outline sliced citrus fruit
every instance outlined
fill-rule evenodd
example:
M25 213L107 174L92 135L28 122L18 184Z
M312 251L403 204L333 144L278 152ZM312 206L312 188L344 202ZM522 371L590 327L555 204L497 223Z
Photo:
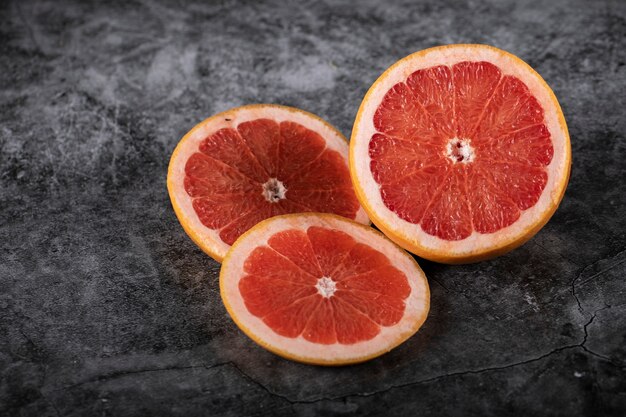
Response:
M241 236L233 245L224 260L220 275L220 288L223 301L231 317L246 334L260 345L277 354L290 359L312 364L339 365L365 361L391 350L415 333L425 320L429 309L429 289L425 276L413 257L372 228L332 214L303 213L273 217L260 223Z
M447 263L472 262L500 255L527 241L549 220L562 199L569 177L571 153L567 127L557 99L542 77L520 59L504 51L486 45L450 45L424 50L402 59L382 74L369 90L361 105L354 125L350 146L350 169L358 198L372 220L389 237L408 250L424 258Z
M283 106L259 104L235 108L208 118L196 126L182 138L172 155L168 171L167 186L175 212L185 231L200 248L216 260L221 261L231 244L244 232L260 221L276 215L299 212L327 212L337 214L364 223L369 223L367 216L358 203L350 179L347 161L348 155L347 141L337 130L318 117L298 109Z

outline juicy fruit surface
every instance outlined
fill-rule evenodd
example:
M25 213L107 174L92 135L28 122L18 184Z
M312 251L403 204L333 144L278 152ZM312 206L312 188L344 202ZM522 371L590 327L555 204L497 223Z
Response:
M503 75L499 68L490 63L467 61L450 66L436 66L416 71L388 91L377 109L373 120L376 131L369 142L370 167L374 180L379 184L381 196L386 207L408 222L418 224L428 234L450 241L465 239L475 231L479 233L493 233L514 223L523 212L537 203L547 183L547 167L551 162L554 150L541 106L523 82L511 75Z
M276 215L301 212L329 212L353 219L360 206L353 191L346 162L338 152L327 148L325 140L317 133L297 123L286 121L279 123L269 119L257 119L239 124L236 128L225 128L215 132L202 141L197 152L193 153L186 162L184 183L186 192L193 200L193 207L203 225L211 229L218 229L221 240L230 245L242 234L260 221Z
M372 339L380 332L382 326L392 326L402 319L405 309L405 300L411 292L406 275L391 264L387 256L365 244L356 242L349 234L332 228L310 226L305 230L289 229L277 233L270 237L266 245L255 248L246 259L244 265L244 275L239 282L239 291L249 312L259 318L277 334L290 338L302 337L308 341L321 344L351 344Z

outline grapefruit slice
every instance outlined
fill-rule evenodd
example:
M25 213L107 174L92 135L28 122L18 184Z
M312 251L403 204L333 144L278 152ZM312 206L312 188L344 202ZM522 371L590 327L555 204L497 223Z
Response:
M368 91L357 114L350 145L350 164L352 180L359 199L372 221L390 238L406 249L424 258L445 263L462 263L483 260L505 253L530 239L551 218L562 198L569 178L571 154L568 130L557 99L542 77L520 59L504 51L486 45L450 45L424 50L402 59L383 73Z
M346 139L333 127L318 117L298 109L283 106L260 104L235 108L208 118L196 126L183 137L174 151L169 164L167 183L169 194L176 214L185 231L202 250L218 261L222 260L230 246L240 235L260 221L276 215L299 212L327 212L337 214L364 223L369 223L367 216L358 203L350 179L347 161L348 147Z
M278 216L261 222L243 235L234 243L223 262L220 275L221 296L230 315L243 332L264 348L289 359L311 364L338 365L360 362L376 357L394 348L415 333L426 319L430 300L429 289L425 276L413 257L372 228L332 214L304 213Z

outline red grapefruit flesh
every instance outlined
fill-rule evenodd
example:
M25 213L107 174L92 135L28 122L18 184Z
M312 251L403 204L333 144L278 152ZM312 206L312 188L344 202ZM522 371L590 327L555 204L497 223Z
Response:
M223 301L234 320L245 333L262 346L282 356L307 363L335 365L364 361L388 351L415 333L425 320L429 305L429 289L423 273L412 257L374 230L338 216L314 213L280 216L261 222L237 240L224 260L220 277L220 284Z
M299 110L275 105L252 105L233 109L207 119L189 132L181 141L172 155L168 176L168 188L175 211L185 230L202 249L218 261L222 259L229 247L240 235L262 220L277 215L301 212L329 212L368 224L368 219L357 200L350 179L347 162L348 146L341 134L317 117Z
M545 224L556 209L563 195L569 177L570 147L566 125L556 98L540 76L518 58L498 49L482 45L452 45L427 50L410 56L398 62L379 78L365 97L356 119L351 142L351 173L360 201L374 222L392 239L407 249L425 258L445 262L469 262L487 258L506 252L527 240Z

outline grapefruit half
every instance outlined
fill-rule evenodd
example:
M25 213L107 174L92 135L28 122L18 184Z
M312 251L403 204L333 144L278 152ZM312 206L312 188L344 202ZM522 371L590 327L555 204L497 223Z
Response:
M276 105L259 104L235 108L208 118L196 126L183 137L172 154L168 171L167 186L174 210L185 231L202 250L218 261L222 260L230 246L240 235L260 221L276 215L300 212L327 212L337 214L364 223L369 223L367 216L358 203L350 179L348 167L348 145L346 139L333 127L318 117L298 109Z
M445 263L462 263L483 260L505 253L530 239L551 218L562 198L569 178L571 154L568 130L558 101L546 82L529 65L510 53L486 45L451 45L427 49L404 58L385 71L370 88L360 106L353 129L350 145L350 169L357 196L371 219L386 235L406 249L424 258Z
M223 301L230 315L243 332L264 348L289 359L311 364L340 365L365 361L391 350L415 333L426 319L430 300L429 289L425 276L413 257L372 228L332 214L305 213L273 217L260 223L241 236L232 246L223 262L220 274L220 288Z

